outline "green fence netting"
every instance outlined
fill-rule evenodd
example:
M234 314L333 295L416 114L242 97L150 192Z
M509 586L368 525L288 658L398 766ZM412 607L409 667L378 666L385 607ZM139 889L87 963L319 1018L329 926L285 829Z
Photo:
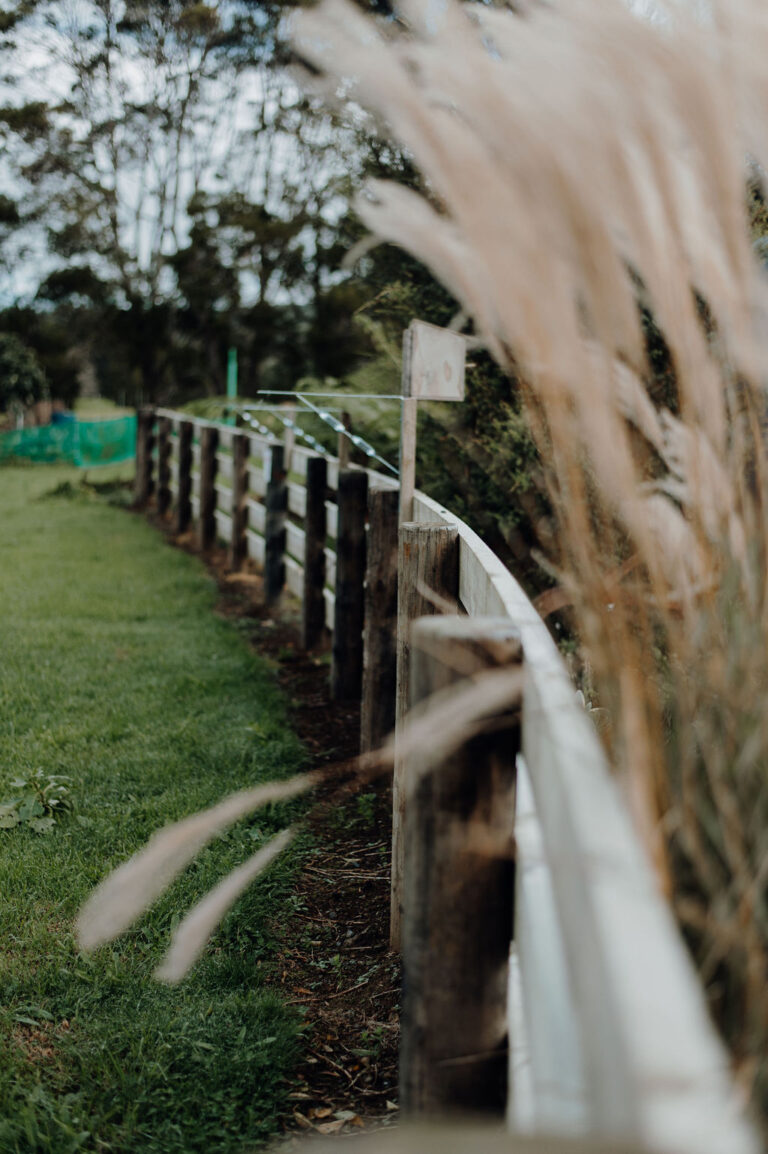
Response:
M37 463L47 462L69 463L84 467L121 462L135 457L136 417L130 416L111 420L83 422L74 420L64 423L18 430L0 435L0 461L24 459Z

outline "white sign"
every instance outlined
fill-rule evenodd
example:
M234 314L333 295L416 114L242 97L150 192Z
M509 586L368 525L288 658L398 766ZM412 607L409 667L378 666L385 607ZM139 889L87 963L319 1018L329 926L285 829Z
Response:
M466 342L464 337L453 331L420 321L412 321L410 327L410 370L404 382L407 395L415 399L449 401L463 401L465 394L465 362Z

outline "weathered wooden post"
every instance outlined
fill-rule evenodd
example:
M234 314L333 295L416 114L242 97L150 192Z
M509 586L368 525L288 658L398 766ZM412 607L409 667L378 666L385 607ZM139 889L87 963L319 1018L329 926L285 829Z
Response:
M288 493L284 463L284 450L282 445L276 444L271 446L270 475L266 490L265 503L266 512L265 525L265 598L267 605L275 605L279 600L285 584L285 567L284 558L286 543L286 529L285 524Z
M153 407L145 406L138 411L137 418L136 466L134 497L134 504L140 508L146 506L154 490L154 482L153 477L154 463L153 459L155 411Z
M192 446L194 426L192 422L187 420L180 420L178 424L178 464L177 493L174 526L175 534L185 533L189 527L192 517L191 491L192 487Z
M395 726L395 713L397 654L398 536L399 489L392 487L371 487L368 496L368 514L369 526L365 586L363 683L361 714L361 752L365 753L380 747Z
M400 1099L403 1113L437 1115L450 1111L504 1112L507 1083L507 964L513 929L514 864L513 859L515 764L519 747L520 687L510 678L509 709L489 718L493 725L436 763L428 764L429 750L406 752L405 886L403 922L404 999L401 1040ZM519 667L523 657L518 633L509 620L442 616L418 620L412 628L410 702L413 707L466 678L496 669Z
M337 445L338 467L340 471L349 467L350 457L350 440L347 433L351 432L351 418L349 413L345 411L341 413L340 419L345 431L339 431L337 437Z
M459 542L458 529L443 522L407 522L400 525L398 575L396 725L399 726L408 709L410 689L410 633L413 620L439 611L429 597L430 592L448 603L457 603L459 583ZM400 949L401 910L403 882L404 848L402 830L405 807L404 766L396 753L393 780L393 809L390 943L392 950Z
M215 485L217 466L216 452L218 447L219 433L215 427L206 426L202 429L200 449L200 458L198 544L202 551L209 549L214 543L216 536L216 492Z
M167 417L163 417L158 421L157 444L158 485L157 492L157 511L160 516L166 516L171 504L171 490L170 486L171 478L171 420Z
M284 418L288 422L284 428L283 440L284 452L284 467L287 475L291 472L292 465L293 450L295 443L295 432L296 404L283 404L281 408Z
M331 683L332 697L336 700L359 701L362 690L363 658L364 587L366 557L366 524L368 477L364 470L339 470L338 483L338 520L335 604Z
M307 458L306 486L304 579L302 609L302 647L308 650L317 644L322 636L325 624L325 604L324 591L326 572L326 561L325 552L327 529L326 498L327 494L327 463L324 457L314 456Z
M247 539L248 509L247 505L248 489L248 460L250 445L249 437L243 433L232 433L232 503L231 508L232 522L231 539L229 547L228 562L231 569L236 570L240 569L247 556Z

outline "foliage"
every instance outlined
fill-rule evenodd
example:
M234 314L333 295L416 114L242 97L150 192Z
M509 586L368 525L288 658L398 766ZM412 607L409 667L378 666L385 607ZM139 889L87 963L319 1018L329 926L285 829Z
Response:
M24 409L47 396L47 383L45 375L33 351L14 335L0 333L0 411L7 410L14 406Z
M69 785L71 780L67 775L46 774L40 767L11 781L10 787L16 795L8 801L0 804L0 830L8 830L24 824L38 835L52 831L57 817L73 808Z

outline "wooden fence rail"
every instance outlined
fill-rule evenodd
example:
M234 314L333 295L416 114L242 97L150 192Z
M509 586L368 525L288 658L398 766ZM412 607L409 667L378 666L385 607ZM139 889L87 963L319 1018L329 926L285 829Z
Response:
M250 561L265 569L265 595L275 603L286 589L302 603L302 641L308 649L332 634L334 691L340 696L362 696L362 747L373 748L414 702L488 662L488 636L502 631L523 660L520 726L506 726L450 759L448 770L421 780L418 756L397 757L393 875L393 937L403 909L406 985L402 1053L402 1102L413 1113L499 1104L499 1062L506 1071L505 1110L511 1129L619 1142L679 1154L754 1154L760 1148L731 1078L727 1056L708 1019L704 996L670 911L660 894L588 715L579 705L556 645L517 582L475 532L447 510L417 490L410 524L402 526L398 559L397 490L390 479L257 434L159 409L142 411L138 424L136 503L145 506L154 493L178 534L195 527L201 545L222 544L234 568ZM470 649L451 673L447 647ZM478 850L478 830L505 851ZM499 983L507 988L500 1028ZM507 849L514 838L514 869Z

